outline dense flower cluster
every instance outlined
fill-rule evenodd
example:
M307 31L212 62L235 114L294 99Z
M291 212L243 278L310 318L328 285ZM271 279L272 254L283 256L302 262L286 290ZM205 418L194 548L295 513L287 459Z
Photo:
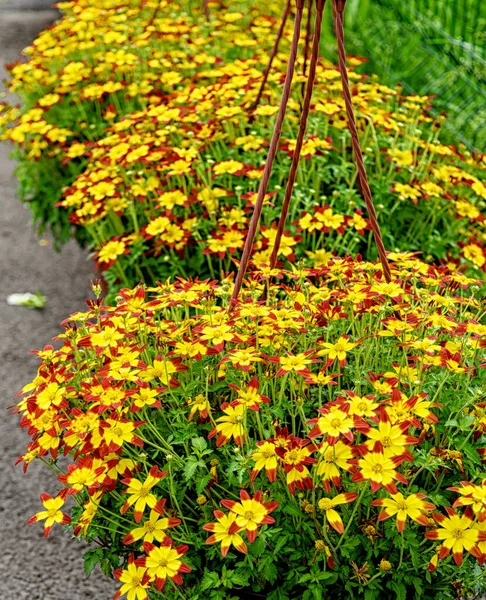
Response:
M134 598L158 598L156 590L189 598L226 598L228 589L250 586L266 590L279 578L279 588L267 598L311 598L316 581L333 598L348 598L365 585L376 598L415 589L420 598L453 598L452 582L465 595L482 587L470 562L486 558L486 483L481 461L485 451L485 404L486 327L476 281L445 267L429 266L410 253L391 254L393 281L386 284L379 264L333 258L319 268L276 272L284 280L274 285L263 269L246 282L241 300L230 310L231 281L187 280L122 290L116 307L103 306L101 300L89 301L88 311L67 318L55 345L37 352L41 362L36 379L24 387L16 409L32 440L21 460L26 468L35 459L48 461L63 487L57 498L43 497L45 509L33 519L67 523L70 519L60 511L68 494L76 501L71 524L76 535L106 543L109 548L90 551L123 583L118 594ZM74 459L66 471L56 459L61 453Z
M87 242L112 289L144 281L152 285L170 275L214 277L230 271L243 246L280 95L291 29L289 22L260 104L254 106L283 6L279 1L242 7L242 2L231 2L206 24L200 1L187 7L170 2L131 0L78 0L59 4L65 16L27 49L28 62L12 66L10 89L22 95L26 104L21 110L5 106L0 125L4 124L3 137L17 144L23 190L36 219L65 239L71 226L80 242ZM420 250L427 257L453 264L465 262L478 273L486 268L484 158L440 143L438 127L426 114L428 98L404 95L358 73L361 59L349 57L353 95L386 246L393 250ZM329 256L360 252L366 259L374 259L368 222L356 182L338 69L323 58L318 64L312 114L302 153L302 161L288 225L280 249L279 260L286 266L302 258L308 266L324 265ZM253 258L257 266L269 262L290 159L293 155L304 77L297 75Z
M136 600L171 598L234 600L240 590L262 591L269 600L366 597L463 598L486 591L481 566L486 559L486 330L481 271L486 271L484 158L441 143L438 126L427 114L428 98L406 96L360 74L361 58L348 57L357 121L391 269L391 282L374 259L370 226L358 188L338 69L324 58L318 61L313 103L289 217L275 268L269 268L290 162L294 153L303 92L303 47L247 277L239 301L231 302L234 266L245 243L281 92L291 32L290 18L260 101L256 101L283 7L282 1L209 3L209 22L202 2L175 3L162 0L75 0L59 4L64 17L26 49L27 61L11 66L10 90L23 96L24 108L1 107L1 137L16 144L22 191L41 226L50 226L60 242L72 235L88 245L112 292L107 303L97 283L87 310L70 316L54 343L36 352L41 362L36 378L22 389L14 409L31 439L19 462L43 461L57 474L58 495L41 494L42 508L29 522L42 522L46 537L57 522L98 546L85 555L87 572L96 564L121 582L115 597Z

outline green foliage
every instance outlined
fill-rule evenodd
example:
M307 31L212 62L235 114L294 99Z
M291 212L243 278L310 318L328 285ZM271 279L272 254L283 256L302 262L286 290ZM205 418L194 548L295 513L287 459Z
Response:
M484 33L486 26L486 4L481 0L374 0L349 0L347 10L348 49L352 52L366 56L370 59L366 72L379 74L388 84L402 83L406 92L435 96L433 112L445 111L449 117L444 124L452 143L464 142L470 147L485 152L486 127L483 115L486 108L486 39Z

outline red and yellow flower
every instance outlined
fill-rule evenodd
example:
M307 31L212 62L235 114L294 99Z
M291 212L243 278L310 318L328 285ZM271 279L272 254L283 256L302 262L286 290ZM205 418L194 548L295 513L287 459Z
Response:
M269 515L278 507L279 503L275 501L262 502L263 496L262 491L256 491L253 498L244 490L240 490L240 502L229 500L222 500L221 504L226 508L237 515L236 522L237 526L245 530L249 543L255 542L258 527L267 524L273 524L276 520Z
M405 498L399 491L397 494L392 494L390 498L383 498L377 499L371 502L371 506L380 506L384 507L378 517L378 521L382 521L396 515L397 530L400 532L404 531L407 516L419 524L426 526L430 519L426 516L426 512L434 510L436 508L432 503L424 501L427 495L420 493L412 494Z
M322 415L308 421L308 424L314 424L313 429L309 432L308 437L312 439L321 435L327 435L327 442L332 445L336 443L342 435L352 443L354 439L352 428L356 426L356 419L348 414L349 405L343 404L331 405L327 405L317 411Z
M321 342L320 345L322 349L318 351L318 356L327 356L327 366L330 366L337 359L341 368L343 368L346 364L346 359L347 353L358 345L358 342L353 342L349 341L350 337L347 335L341 335L339 339L335 343Z
M137 566L133 554L131 554L129 558L127 568L125 569L116 569L113 574L115 578L122 582L122 586L116 593L113 600L117 600L122 596L127 594L127 600L144 600L148 598L147 590L150 588L152 579L147 572L147 569Z
M319 509L324 512L327 521L338 533L343 534L344 532L344 526L341 517L335 509L337 505L353 502L358 496L358 494L354 492L348 492L339 494L333 498L321 498L318 503Z
M270 360L278 364L279 368L276 374L278 376L282 376L291 372L295 372L306 377L310 374L308 365L318 362L318 359L313 358L314 350L311 350L295 355L288 353L284 356L275 356L269 357Z
M176 584L181 585L183 582L181 573L189 573L191 570L189 566L180 560L188 549L188 545L180 545L173 548L173 541L167 536L159 547L149 542L143 542L143 548L146 556L135 560L137 566L146 568L148 576L155 580L155 585L158 590L163 590L168 577Z
M37 513L28 520L28 524L44 520L44 536L47 538L54 523L63 524L67 524L71 523L71 518L60 510L63 505L64 505L67 493L67 489L63 489L55 498L46 493L40 494L40 499L45 509L45 510Z
M173 517L161 517L164 514L166 499L160 499L151 511L148 519L142 523L140 527L135 528L123 537L123 544L132 544L141 539L145 542L153 542L154 538L158 542L162 542L167 535L166 530L177 526L181 523L180 519Z
M255 464L251 472L250 481L253 482L262 469L265 469L266 474L270 482L276 482L278 460L277 447L274 443L268 440L263 441L257 442L257 449L254 450L251 457Z
M486 479L482 481L481 485L474 484L469 482L461 481L461 487L457 486L451 487L446 489L455 492L461 496L454 502L453 507L454 508L462 506L470 506L480 523L486 520Z
M383 452L385 456L391 456L404 455L407 460L414 460L410 452L406 447L418 443L418 438L410 436L405 433L409 428L409 422L405 422L394 425L391 424L386 413L382 413L377 427L363 427L361 430L363 434L369 438L364 444L366 449L376 452Z
M224 402L221 407L226 416L216 419L216 425L211 431L208 436L209 439L218 434L216 442L217 447L225 445L232 437L237 445L243 446L245 435L244 418L245 420L245 408L241 403L234 406Z
M243 528L236 523L238 515L231 511L227 516L223 511L215 510L214 512L217 522L210 523L203 525L203 529L213 533L206 541L206 544L213 544L221 542L221 551L224 558L232 545L240 552L246 554L248 550L243 538L237 533Z
M436 512L433 517L440 527L426 532L425 537L432 540L442 540L442 544L438 553L438 558L443 559L452 551L453 557L455 562L458 566L462 566L463 554L464 550L481 560L483 555L478 546L478 542L482 542L486 541L486 532L482 532L477 529L473 528L473 519L467 514L460 515L450 508L445 506L448 516Z
M120 481L129 487L124 492L130 495L121 509L121 513L125 514L130 507L134 505L134 519L136 523L140 523L146 506L154 509L158 501L154 493L151 491L167 473L167 471L159 471L158 466L153 466L144 482L134 477L130 477Z
M238 395L236 399L232 401L231 406L241 405L248 409L256 411L260 411L260 403L269 403L271 399L258 393L259 385L258 378L253 377L243 389L233 384L229 384L229 387L237 391Z
M360 470L353 470L353 481L357 482L366 480L370 480L370 488L374 493L383 486L390 494L397 494L398 492L395 484L395 480L405 484L409 482L403 475L397 471L397 467L406 459L402 456L387 456L380 452L370 452L357 461L357 465Z
M292 443L288 449L277 448L277 453L282 459L283 466L286 473L286 479L288 487L291 493L294 494L296 486L299 490L312 489L312 479L309 471L306 465L313 464L317 462L311 455L315 450L309 446L309 440L303 440L294 437Z
M327 493L331 492L331 483L338 489L341 484L341 478L340 469L347 471L351 471L353 467L352 460L357 452L351 444L339 440L333 445L324 442L319 448L319 452L321 456L318 461L317 468L317 475L322 477L322 483Z

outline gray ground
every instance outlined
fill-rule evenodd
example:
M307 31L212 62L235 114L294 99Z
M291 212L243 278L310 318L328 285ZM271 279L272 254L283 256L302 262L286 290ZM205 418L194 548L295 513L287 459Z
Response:
M73 243L63 249L62 254L55 254L51 244L42 247L31 229L29 211L14 198L16 183L12 171L15 165L8 159L9 149L5 144L0 144L0 413L0 528L0 600L110 600L118 586L96 570L88 580L83 571L82 544L66 536L61 528L54 527L48 539L43 538L41 524L26 525L27 518L42 509L38 496L42 491L55 492L55 482L46 468L32 464L26 475L14 463L25 447L27 436L17 427L17 419L10 416L6 409L19 389L35 375L37 362L34 356L28 354L29 350L43 348L60 330L59 323L71 313L84 307L84 299L90 297L89 281L93 274L91 265L86 256ZM51 2L28 0L0 0L0 64L17 59L22 48L29 44L35 35L55 18L54 11L44 10ZM5 299L9 293L39 290L50 299L44 311L34 311L24 308L7 306ZM0 69L0 81L5 74Z

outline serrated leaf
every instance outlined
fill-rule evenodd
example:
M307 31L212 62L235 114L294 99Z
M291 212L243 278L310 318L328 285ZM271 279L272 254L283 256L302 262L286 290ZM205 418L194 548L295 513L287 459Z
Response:
M278 575L278 571L276 565L272 562L266 564L265 565L261 572L263 576L269 583L273 584L276 580Z
M110 578L112 577L113 568L108 558L104 558L100 563L100 567L103 574Z
M292 504L288 504L282 507L284 513L291 515L292 516L301 516L302 514L301 510L299 508Z
M396 599L399 600L406 600L407 596L406 587L403 583L399 582L393 582L392 585L393 588L396 593Z
M260 537L258 537L254 543L250 545L250 551L252 556L259 557L264 552L265 548L265 541Z
M197 480L196 489L198 494L201 494L204 490L210 481L211 481L212 477L210 473L202 478Z
M201 437L196 437L198 438L192 438L191 443L194 449L195 449L201 453L205 450L207 449L207 442L205 438Z
M274 554L277 555L281 548L284 546L288 539L288 536L286 535L281 537L280 537L277 543L274 548Z
M96 565L102 561L104 553L102 548L96 548L87 551L83 556L84 562L84 569L87 576L89 577Z
M244 587L249 585L249 576L240 572L241 573L235 572L231 575L231 582L235 585Z
M481 463L481 459L475 448L469 445L466 445L463 449L464 453L476 464L480 465Z
M190 457L187 461L184 466L184 476L186 482L192 479L199 466L204 467L205 465L194 457Z
M215 587L219 587L220 583L220 579L217 573L211 572L206 569L203 577L201 583L201 589L204 590L209 589Z
M476 419L476 415L466 415L462 416L459 422L461 428L468 428L473 424Z

